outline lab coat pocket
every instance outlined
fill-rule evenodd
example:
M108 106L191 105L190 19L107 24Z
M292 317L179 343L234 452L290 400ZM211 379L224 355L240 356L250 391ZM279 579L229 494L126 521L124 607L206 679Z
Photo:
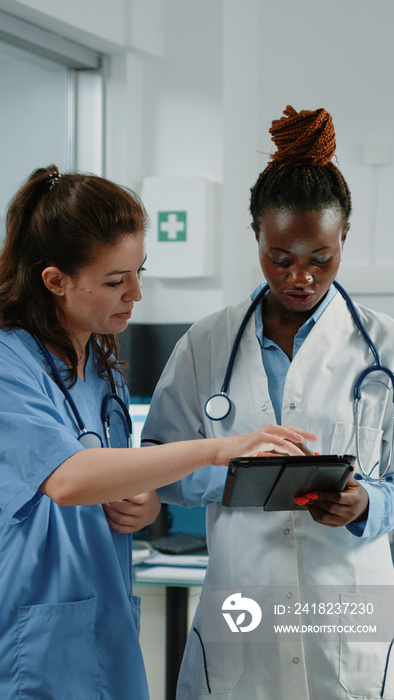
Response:
M358 641L351 641L351 635L341 636L340 649L340 674L339 679L341 684L351 697L374 700L394 700L394 652L391 641L370 641L370 634L367 642L362 640L362 632L352 635ZM378 601L374 604L375 595L349 594L341 594L341 605L348 610L358 610L361 606L374 605L374 610L378 608ZM347 624L354 627L368 625L368 621L364 619L360 623L360 615L344 614L341 618L341 625L346 629Z
M383 433L381 429L359 426L359 445L361 461L364 467L370 470L380 459L381 453L381 444ZM334 429L330 452L332 454L352 454L356 456L355 425L342 422L339 422L334 424Z
M135 626L138 637L140 633L141 604L141 597L133 595L129 595L129 599L131 611Z
M98 700L100 687L99 680L95 630L96 608L96 600L92 598L82 601L19 607L17 626L18 646L19 698L38 698L46 700Z
M208 642L203 638L201 618L201 602L196 613L188 639L180 676L178 692L178 698L204 698L211 694L228 692L234 689L244 671L242 640L229 642Z

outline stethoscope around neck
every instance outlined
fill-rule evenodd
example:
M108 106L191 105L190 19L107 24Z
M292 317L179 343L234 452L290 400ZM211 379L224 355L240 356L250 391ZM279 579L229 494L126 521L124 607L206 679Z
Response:
M346 291L338 282L334 281L334 285L345 300L352 317L374 357L374 364L364 369L356 379L353 390L353 407L355 426L356 458L362 475L370 481L381 481L385 480L391 464L394 448L394 423L392 427L392 437L389 457L387 465L379 477L372 477L371 473L376 467L378 463L373 466L370 472L367 472L362 463L360 453L360 439L359 408L363 383L368 376L377 371L385 373L390 379L392 391L392 400L394 404L394 373L386 366L382 364L378 350L364 326L352 300ZM230 413L232 409L232 402L228 394L230 382L237 353L246 327L253 313L269 289L269 285L265 284L255 297L244 315L233 344L220 393L212 395L205 404L205 413L210 420L217 421L224 420Z
M80 433L77 439L84 448L100 448L104 447L101 436L97 433L86 428L79 411L71 394L63 380L57 367L50 353L40 339L33 335L33 337L44 356L51 370L53 379L59 388L63 393L72 411L79 428ZM111 387L111 391L104 396L101 407L101 418L104 429L107 447L111 447L110 430L110 406L111 402L117 403L121 410L121 416L123 420L127 442L127 446L131 448L132 425L130 415L127 407L123 400L117 394L114 382L110 381Z

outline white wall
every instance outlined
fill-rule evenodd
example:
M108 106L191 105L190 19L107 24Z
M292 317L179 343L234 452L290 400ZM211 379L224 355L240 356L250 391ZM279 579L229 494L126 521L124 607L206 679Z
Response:
M389 0L375 0L374 4L352 0L332 0L328 5L309 0L200 0L72 0L59 4L50 0L0 0L1 8L111 55L107 70L107 133L106 175L139 191L144 176L168 173L198 173L219 182L217 201L215 273L211 279L178 281L145 279L145 297L134 320L190 322L228 303L235 303L247 295L259 277L255 244L249 226L249 189L266 163L271 144L267 133L272 119L280 117L287 103L298 109L325 107L332 113L336 127L339 164L351 187L355 209L340 279L369 305L391 312L394 293L394 255L391 195L394 184L394 92L390 89L394 50L390 34L394 18L394 4ZM389 162L376 168L363 162L363 146L377 143L385 145Z
M385 0L367 3L356 0L333 0L325 5L309 0L299 0L296 4L283 0L265 2L261 26L264 36L261 45L259 93L261 129L259 142L262 151L270 151L271 146L266 128L273 117L277 118L288 103L297 109L325 107L333 116L337 137L337 154L339 165L349 184L353 199L353 213L340 279L354 295L363 292L371 306L394 312L394 216L391 204L394 188L394 94L390 88L394 51L391 33L394 17L394 4ZM389 163L376 168L363 162L363 148L372 144L387 145ZM371 298L371 291L384 293L383 297Z
M391 201L394 184L394 93L390 89L394 50L390 34L394 18L394 5L386 0L363 4L356 0L334 0L326 6L311 0L254 0L192 3L179 0L164 0L163 59L144 63L144 132L143 175L177 172L197 172L212 176L222 182L216 245L216 277L211 281L175 281L145 280L145 300L135 315L136 320L159 321L191 321L229 303L236 303L248 294L260 277L248 209L250 188L267 162L272 146L268 132L272 119L280 117L287 104L292 104L296 109L326 107L332 114L336 128L338 164L349 183L353 197L352 227L346 246L340 278L357 299L387 313L394 313L394 243ZM386 146L388 164L380 166L367 165L363 159L363 148L375 144Z
M222 40L222 3L217 0L201 0L197 3L180 0L165 0L163 24L163 57L159 60L145 60L143 68L143 176L170 174L201 174L216 182L223 182L223 134ZM156 322L190 322L222 306L220 247L221 243L220 190L218 186L215 226L216 236L214 276L210 279L195 279L183 281L144 279L144 301L135 310L133 319Z

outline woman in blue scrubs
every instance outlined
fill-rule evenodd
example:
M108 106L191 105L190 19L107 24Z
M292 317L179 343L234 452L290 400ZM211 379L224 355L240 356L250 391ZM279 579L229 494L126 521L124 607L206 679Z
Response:
M8 213L6 239L0 260L0 579L0 697L6 700L146 700L148 692L138 639L139 600L132 595L131 566L131 536L111 528L111 508L108 504L108 521L101 504L135 498L135 530L154 519L160 506L153 489L177 480L207 463L222 465L234 456L275 449L297 454L299 450L287 440L312 439L311 434L284 427L266 428L247 435L217 440L192 441L133 451L127 449L121 414L115 410L111 415L111 449L85 448L79 440L81 429L48 364L47 352L66 384L88 431L96 433L106 445L100 411L102 402L114 382L118 396L128 404L127 388L116 362L115 334L125 329L135 302L141 299L141 272L145 260L144 231L146 216L142 204L134 194L99 177L59 173L55 166L35 171L12 200Z

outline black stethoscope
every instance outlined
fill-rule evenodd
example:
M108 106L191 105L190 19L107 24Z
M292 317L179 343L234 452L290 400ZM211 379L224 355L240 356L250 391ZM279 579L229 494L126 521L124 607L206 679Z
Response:
M87 430L76 405L67 387L62 379L58 369L50 353L40 339L33 335L33 337L44 356L51 370L54 381L63 393L66 399L69 404L79 428L80 434L77 439L84 448L99 448L104 447L102 439L98 433ZM113 400L121 409L121 416L123 420L127 442L127 446L131 448L132 425L130 415L127 407L123 400L117 395L115 384L111 381L111 390L103 399L101 409L101 418L104 428L107 445L107 447L111 447L110 434L110 404Z
M345 300L352 317L374 357L374 364L364 369L356 379L353 391L353 407L355 423L356 455L358 464L364 477L373 481L384 481L390 467L394 448L394 423L393 426L390 453L387 465L380 477L372 477L371 473L377 465L376 463L369 474L363 467L360 456L359 419L359 405L361 398L362 385L367 376L374 372L379 371L384 373L390 378L394 404L394 374L389 368L382 364L378 351L375 345L364 326L352 300L346 291L338 282L334 281L334 285ZM238 330L231 352L220 393L212 395L205 404L205 413L212 421L219 421L225 419L229 414L232 408L232 402L228 395L230 381L234 366L236 356L247 324L259 303L269 289L269 285L265 284L252 302L246 312Z

